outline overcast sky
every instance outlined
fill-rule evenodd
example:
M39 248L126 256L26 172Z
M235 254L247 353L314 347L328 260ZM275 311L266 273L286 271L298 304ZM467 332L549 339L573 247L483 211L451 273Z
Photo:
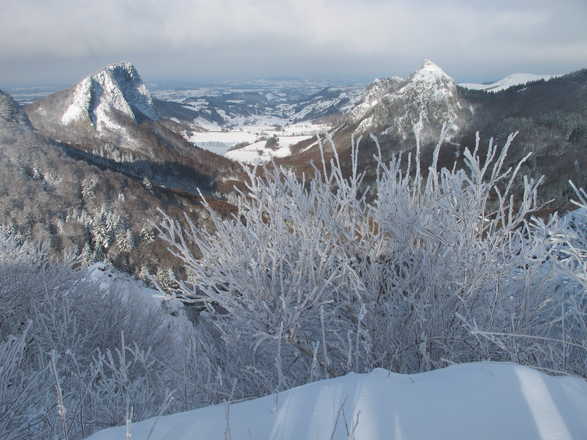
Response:
M0 0L0 87L36 84L69 84L107 64L124 60L133 62L147 81L154 82L169 79L199 82L277 77L370 79L376 77L407 74L417 68L426 57L432 59L457 80L493 80L512 72L563 73L587 67L587 0L441 0Z

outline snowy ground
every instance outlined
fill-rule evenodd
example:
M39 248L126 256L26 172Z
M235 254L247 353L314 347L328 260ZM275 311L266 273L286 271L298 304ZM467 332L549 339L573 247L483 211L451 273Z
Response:
M271 396L230 405L219 405L144 421L130 426L130 435L126 437L126 427L106 429L91 436L90 440L117 440L125 438L136 440L278 440L427 440L436 439L459 440L573 440L587 439L587 382L578 378L548 376L535 370L509 363L492 363L487 362L460 365L425 373L412 375L396 374L380 369L368 374L354 374L310 384Z
M245 147L230 151L224 154L227 158L240 162L255 165L259 165L267 162L274 158L280 158L288 156L291 154L290 148L291 146L310 138L312 136L278 136L279 144L276 149L269 149L265 147L266 140L255 142Z
M185 134L186 139L198 146L222 155L234 160L250 164L261 164L269 161L273 157L284 157L290 154L290 146L310 138L316 134L325 132L330 128L326 125L307 122L279 125L279 129L274 121L259 121L249 125L245 124L228 131L216 131L190 132ZM267 139L274 136L279 140L278 147L274 150L265 148ZM245 147L231 151L227 151L236 145L242 143L250 144Z

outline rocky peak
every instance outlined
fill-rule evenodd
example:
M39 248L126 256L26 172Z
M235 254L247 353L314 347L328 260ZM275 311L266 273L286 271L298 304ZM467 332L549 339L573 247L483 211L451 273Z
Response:
M450 82L454 83L454 81L449 75L445 73L443 69L430 60L425 60L421 68L412 74L409 79L410 82L416 82L439 83Z
M426 60L420 69L413 73L402 86L398 93L414 100L414 102L425 103L436 102L448 105L450 100L456 96L456 82L438 66L430 60Z
M118 125L112 117L114 111L121 113L137 123L145 119L156 120L160 117L154 107L151 95L136 69L132 64L124 62L108 65L103 69L85 78L79 83L73 87L69 104L62 116L61 121L65 126L80 120L85 120L91 123L100 132L107 131L114 128Z
M363 134L367 132L397 136L404 140L413 135L414 131L418 131L424 141L432 140L437 137L443 124L448 124L448 136L455 135L463 126L467 111L460 101L455 81L438 66L430 60L426 60L422 66L405 80L394 78L386 80L379 80L371 84L362 101L351 113L351 119L358 125L356 130L357 134Z

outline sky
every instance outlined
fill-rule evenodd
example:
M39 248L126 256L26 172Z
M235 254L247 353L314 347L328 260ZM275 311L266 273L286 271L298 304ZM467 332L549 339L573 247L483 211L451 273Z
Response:
M103 0L0 0L0 87L72 83L110 63L128 61L133 62L148 82L172 80L199 83L266 78L281 78L369 80L376 77L406 75L415 70L428 58L440 65L446 72L459 81L490 81L514 72L543 73L564 73L587 67L587 0L484 0Z

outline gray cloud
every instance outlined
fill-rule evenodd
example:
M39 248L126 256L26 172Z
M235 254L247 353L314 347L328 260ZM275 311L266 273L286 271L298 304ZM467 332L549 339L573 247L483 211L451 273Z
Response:
M136 63L146 79L168 79L200 80L278 76L331 77L364 77L409 73L425 58L432 58L456 78L470 80L492 79L514 71L525 71L538 73L563 72L585 67L587 56L587 3L583 0L567 0L563 2L536 0L505 1L360 0L1 0L0 31L0 84L71 82L109 62L128 60Z

